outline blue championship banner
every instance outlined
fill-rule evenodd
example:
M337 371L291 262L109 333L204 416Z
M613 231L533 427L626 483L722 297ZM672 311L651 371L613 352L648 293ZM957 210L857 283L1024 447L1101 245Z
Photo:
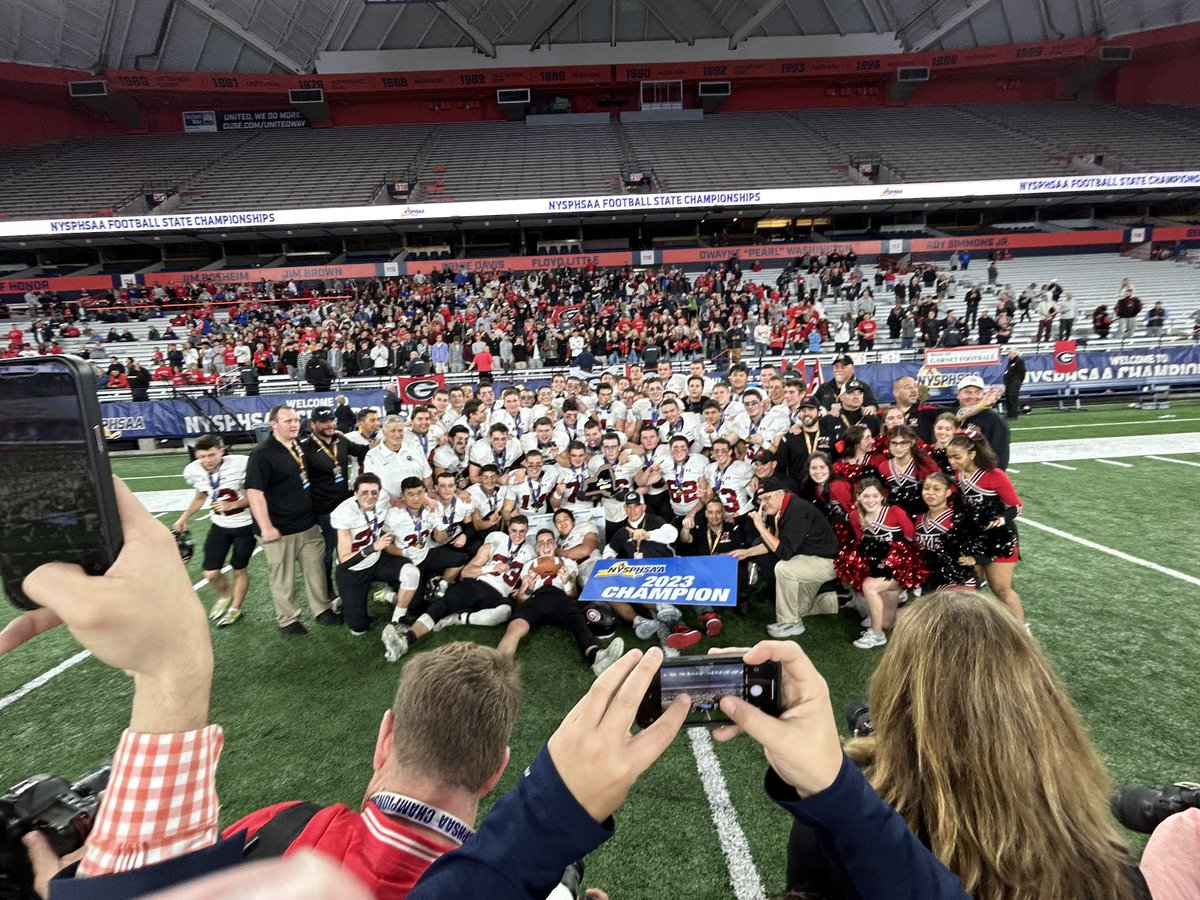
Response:
M667 603L677 605L735 606L737 602L737 561L731 556L678 557L625 560L599 560L585 584L579 598L580 602Z

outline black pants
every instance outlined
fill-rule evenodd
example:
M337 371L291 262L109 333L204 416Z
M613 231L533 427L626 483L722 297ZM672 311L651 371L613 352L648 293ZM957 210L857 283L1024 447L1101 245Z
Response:
M436 622L445 617L456 613L486 609L502 605L509 601L497 590L487 583L470 577L451 584L443 596L430 602L422 595L415 597L406 614L401 621L406 625L410 625L423 615L428 615Z
M436 576L440 576L445 569L464 567L471 557L462 551L446 545L430 548L421 564L416 564L421 576L416 596L423 596L427 587L429 580Z
M594 646L598 646L598 641L588 627L581 605L571 598L561 589L553 587L544 587L535 592L525 601L517 606L513 614L513 620L527 621L531 632L541 626L557 626L568 632L575 641L582 655L587 659L587 651Z
M1017 419L1020 413L1019 398L1021 385L1018 382L1010 385L1005 385L1005 412L1008 419L1013 420Z
M343 610L346 624L353 631L365 631L369 627L368 606L368 591L374 582L383 582L394 590L398 585L401 569L407 562L406 558L386 553L382 553L375 566L362 570L352 570L343 565L338 566L335 573L338 590L343 602Z

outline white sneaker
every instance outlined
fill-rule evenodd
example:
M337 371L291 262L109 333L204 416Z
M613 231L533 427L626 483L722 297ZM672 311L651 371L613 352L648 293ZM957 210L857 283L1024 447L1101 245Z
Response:
M682 612L676 607L669 604L660 604L655 616L658 622L668 626L672 626L682 618Z
M505 604L498 606L470 613L465 617L468 624L479 626L497 626L508 622L512 614L512 607Z
M387 662L392 663L396 662L409 650L409 645L406 632L402 634L394 623L390 623L383 630L381 638L385 648L385 658Z
M788 623L773 623L767 626L767 632L771 638L781 639L800 636L806 631L805 626L802 620Z
M617 637L606 647L598 651L591 668L596 677L600 675L615 662L620 658L624 651L623 639Z
M336 596L331 600L330 609L336 613L340 613L343 608L343 602L341 596Z
M642 640L649 640L656 636L662 626L660 622L654 619L637 616L634 621L634 630L637 637Z
M853 642L853 646L859 649L870 649L887 644L887 638L885 634L881 632L877 633L869 629L867 629L858 640Z
M452 626L467 624L468 618L468 613L457 613L443 618L437 621L434 625L431 631L439 631Z
M758 582L759 576L758 564L754 562L748 563L748 584L753 585Z
M212 607L209 614L209 619L213 621L217 621L221 619L230 608L232 603L232 597L224 597L217 600Z

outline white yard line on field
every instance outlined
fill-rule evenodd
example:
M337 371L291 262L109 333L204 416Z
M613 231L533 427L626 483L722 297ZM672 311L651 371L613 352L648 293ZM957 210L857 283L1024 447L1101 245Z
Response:
M6 708L44 685L54 678L92 656L89 650L81 650L75 654L44 673L31 680L6 696L0 699L0 712ZM203 578L192 585L193 589L197 591L207 584L207 580ZM229 572L232 567L227 564L222 570L223 574ZM261 547L255 547L254 554L261 552Z
M1133 468L1132 464L1101 458L1097 458L1094 462L1125 468Z
M1048 461L1044 461L1040 464L1047 466L1069 471L1077 471L1077 467L1070 466Z
M1109 555L1126 562L1160 573L1196 586L1200 588L1200 578L1178 571L1095 542L1066 531L1034 521L1022 516L1018 521L1022 527L1029 526L1096 551Z
M737 812L730 799L727 785L716 754L711 734L705 728L689 728L688 734L700 777L706 794L722 851L725 855L731 883L737 900L760 900L766 895L762 880L751 855L746 837L738 821Z

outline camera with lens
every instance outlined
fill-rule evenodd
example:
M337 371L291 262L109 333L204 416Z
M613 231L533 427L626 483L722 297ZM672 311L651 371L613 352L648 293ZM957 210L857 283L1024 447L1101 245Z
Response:
M862 737L873 735L875 730L870 714L869 706L866 700L859 699L851 702L846 709L846 721L848 729L853 736Z
M1168 817L1189 808L1200 808L1200 783L1179 782L1157 789L1128 786L1120 786L1115 789L1110 799L1110 805L1115 818L1125 827L1134 831L1149 834Z
M0 799L0 899L36 897L32 887L33 876L26 849L21 842L22 835L34 830L42 831L57 855L62 857L80 848L91 831L100 801L99 794L107 787L112 763L105 763L72 782L50 774L35 775L8 789Z

